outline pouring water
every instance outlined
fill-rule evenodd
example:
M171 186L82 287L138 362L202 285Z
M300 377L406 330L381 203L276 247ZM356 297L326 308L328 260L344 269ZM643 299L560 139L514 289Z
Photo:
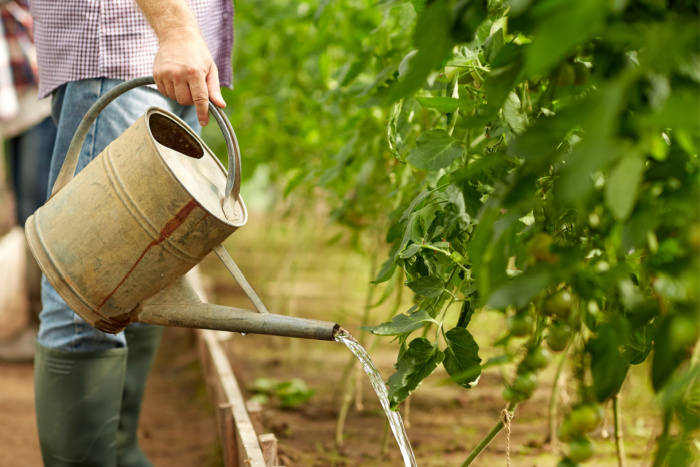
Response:
M388 418L390 426L399 445L404 461L406 467L416 467L417 465L402 419L399 413L391 410L389 404L388 392L379 372L366 351L347 331L341 328L335 336L335 340L341 342L347 346L360 361L369 378L372 385Z

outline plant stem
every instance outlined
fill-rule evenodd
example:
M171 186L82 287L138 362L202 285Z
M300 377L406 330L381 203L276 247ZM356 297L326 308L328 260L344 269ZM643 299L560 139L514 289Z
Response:
M435 247L431 245L424 244L420 248L427 249L441 253L447 256L452 260L454 264L463 270L464 272L469 273L469 270L466 268L461 264L453 259L452 259L452 255L449 251L439 248Z
M388 434L390 430L390 427L388 417L385 421L382 439L380 451L380 456L382 457L386 454L388 446L388 443L389 439Z
M626 467L626 459L621 423L621 414L619 406L620 400L620 395L618 392L613 398L614 430L616 449L619 467Z
M559 394L559 381L561 377L571 343L568 344L562 355L555 374L549 406L549 412L548 417L549 421L548 426L549 431L548 436L552 450L552 451L556 450L556 445L557 405Z
M411 400L410 395L403 403L404 407L404 411L403 418L405 428L408 429L411 427L410 416L410 402Z
M670 439L670 428L672 416L672 412L668 409L665 409L663 416L663 427L661 436L657 438L656 445L657 443L657 450L652 467L660 467L663 465L669 450Z
M472 463L504 427L503 419L499 418L498 422L474 449L467 458L461 465L461 467L467 467ZM509 413L511 419L517 406L517 403L513 404L509 404L506 409Z
M349 374L349 378L345 382L345 392L342 401L336 425L335 440L337 447L342 446L343 440L344 424L351 404L352 404L359 372L359 362L354 355L350 354L350 359L343 374ZM366 294L364 311L362 319L362 326L368 325L370 311L372 307L374 293L376 289L376 285L371 285L368 289ZM378 247L379 241L377 241L374 248L371 253L370 277L373 277L376 268ZM363 330L358 338L358 342L363 346L365 345L367 333ZM355 405L361 405L361 399L355 399Z
M447 87L446 92L446 97L449 97L459 99L459 89L458 85L459 73L456 73L454 78L450 82ZM458 112L458 108L455 111L446 115L446 125L448 134L452 136L456 123Z
M346 383L345 391L338 417L336 425L335 438L336 447L339 448L342 446L343 442L344 427L346 419L353 397L355 385L358 376L359 368L359 361L356 361L354 366L352 367L352 371Z

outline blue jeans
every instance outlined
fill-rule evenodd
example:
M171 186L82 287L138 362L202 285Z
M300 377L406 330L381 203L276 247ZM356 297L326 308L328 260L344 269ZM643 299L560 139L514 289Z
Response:
M200 131L194 106L183 106L159 93L155 88L141 87L127 92L110 103L100 114L87 135L80 154L77 171L83 170L105 147L119 136L151 107L155 106L170 111L182 119L195 131ZM70 309L44 276L42 280L42 311L39 316L40 326L37 341L44 347L57 350L87 352L100 351L127 346L123 331L117 335L105 333L92 327ZM101 78L71 82L58 88L53 94L52 115L58 128L51 164L48 189L50 193L59 173L74 134L83 117L96 100L123 81ZM76 236L81 226L76 226Z
M52 119L48 118L20 134L8 140L8 151L11 162L13 186L17 205L16 216L18 225L23 227L28 217L44 204L47 197L46 188L49 175L49 171L56 133L56 127Z

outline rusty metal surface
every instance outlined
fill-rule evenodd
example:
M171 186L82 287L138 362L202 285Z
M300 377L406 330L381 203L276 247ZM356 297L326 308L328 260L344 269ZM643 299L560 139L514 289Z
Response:
M27 235L30 246L50 281L72 309L93 326L107 332L116 332L130 322L128 315L140 302L153 295L193 267L247 220L245 206L240 198L237 203L238 218L232 222L226 218L219 204L226 181L226 172L215 157L194 132L176 117L166 111L151 109L118 138L28 220ZM161 133L166 132L171 140L156 141L151 130L151 120ZM207 189L195 193L199 198L193 198L192 192L201 186Z

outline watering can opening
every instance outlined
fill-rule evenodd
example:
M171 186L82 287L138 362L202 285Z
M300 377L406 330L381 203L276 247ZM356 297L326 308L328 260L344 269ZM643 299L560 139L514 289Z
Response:
M242 198L238 193L226 193L231 178L219 160L200 138L186 123L170 112L154 107L146 111L145 118L149 135L153 140L155 149L167 170L199 206L219 221L233 228L241 227L247 223L247 211ZM237 169L235 175L241 170Z
M197 139L192 136L192 134L180 125L176 124L173 120L160 113L154 113L149 116L148 122L151 133L155 141L164 146L191 158L200 159L204 156L204 151Z

